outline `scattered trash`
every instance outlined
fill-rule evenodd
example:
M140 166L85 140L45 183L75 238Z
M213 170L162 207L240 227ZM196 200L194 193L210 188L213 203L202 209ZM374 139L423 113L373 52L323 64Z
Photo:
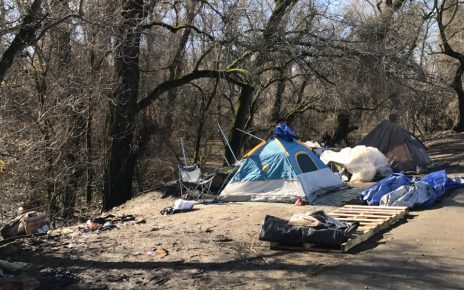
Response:
M146 223L145 219L139 220L141 221L136 221L136 217L132 215L124 215L117 217L111 214L101 217L97 217L90 219L82 226L75 228L60 228L49 230L47 230L48 238L51 239L57 239L63 237L68 237L73 238L81 234L96 231L102 231L111 230L118 227L118 223L124 223L125 225L136 224L141 224Z
M101 227L100 231L101 229L101 231L110 230L117 227L118 226L113 223L109 221L108 221Z
M163 209L160 212L161 215L170 215L176 213L176 212L173 207L167 207Z
M38 233L36 234L43 234L47 233L50 229L48 224L43 225L42 227L38 228L36 232Z
M27 235L32 235L36 233L39 228L40 228L42 232L46 227L47 231L49 228L49 223L48 216L45 214L47 213L31 211L24 214L22 219L22 223L24 228Z
M148 257L155 256L156 255L154 251L148 251L144 253L144 256Z
M81 249L87 246L86 245L84 242L80 242L78 243L71 243L67 245L67 248L72 249Z
M168 251L162 248L157 248L155 252L156 254L159 258L163 258L168 255Z
M71 234L75 232L72 229L68 228L57 228L59 229L48 230L47 233L48 237L51 238L56 238L61 236L64 235L66 236Z
M122 222L135 221L135 217L131 215L123 215L121 218L121 220Z
M146 257L155 257L162 258L166 257L169 253L166 249L160 248L153 248L153 249L142 254ZM141 253L140 252L136 252L135 255L141 255Z
M181 199L177 199L174 204L173 207L166 207L159 212L163 215L169 215L182 212L187 212L193 210L193 206L198 203L195 201L190 201Z
M167 208L163 208L160 212L161 215L171 215L176 213L176 212L173 207L165 207Z
M301 198L299 198L295 201L295 205L298 206L302 206L303 204L303 202Z
M85 226L91 231L93 231L97 230L101 228L105 222L105 220L104 219L96 218L92 219L94 220L88 220Z

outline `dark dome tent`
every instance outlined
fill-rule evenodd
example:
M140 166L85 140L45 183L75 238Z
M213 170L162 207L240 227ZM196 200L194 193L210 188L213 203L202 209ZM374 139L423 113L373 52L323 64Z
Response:
M397 124L387 120L384 120L361 140L359 144L378 148L387 158L394 172L405 171L416 171L417 167L426 168L431 162L428 154L425 145L411 133Z

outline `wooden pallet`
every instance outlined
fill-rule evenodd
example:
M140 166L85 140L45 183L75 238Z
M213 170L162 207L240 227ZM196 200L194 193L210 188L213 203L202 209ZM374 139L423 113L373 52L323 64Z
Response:
M304 244L301 246L288 246L271 242L270 245L271 249L302 250L337 252L346 252L370 238L379 232L389 227L403 218L408 214L408 207L392 207L374 206L352 205L346 205L333 211L329 215L341 221L355 221L359 222L359 227L347 241L341 245L340 249L331 249L319 248L315 245L311 244Z

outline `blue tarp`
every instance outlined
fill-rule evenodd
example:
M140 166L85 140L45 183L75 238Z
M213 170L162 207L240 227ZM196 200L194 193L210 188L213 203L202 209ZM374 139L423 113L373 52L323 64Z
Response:
M378 205L382 199L382 205L397 205L427 207L431 206L441 196L451 191L456 188L464 187L464 178L448 178L445 170L441 170L429 174L421 179L412 180L403 174L395 174L383 179L369 188L360 193L369 205Z
M361 192L362 197L363 195L363 200L367 201L368 205L378 205L382 197L388 193L398 188L403 185L409 184L411 181L407 176L401 173L396 173L383 179L377 183L365 190Z
M292 141L296 139L297 139L297 135L292 131L290 127L288 127L286 123L280 123L280 124L276 126L273 130L273 135L279 138L281 138L287 141Z

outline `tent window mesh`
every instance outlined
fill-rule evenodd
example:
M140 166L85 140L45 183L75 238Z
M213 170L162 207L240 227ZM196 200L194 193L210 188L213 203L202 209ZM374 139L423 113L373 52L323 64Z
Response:
M295 156L297 163L299 168L302 173L310 172L318 170L317 166L316 165L312 160L309 155L303 152L298 152Z

